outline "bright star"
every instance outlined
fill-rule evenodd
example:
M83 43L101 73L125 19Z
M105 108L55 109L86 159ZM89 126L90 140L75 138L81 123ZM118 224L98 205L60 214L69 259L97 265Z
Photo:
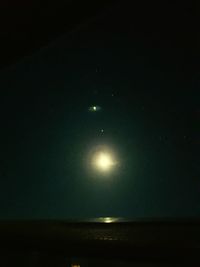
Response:
M101 110L101 107L96 105L92 106L91 106L87 109L91 112L96 112Z

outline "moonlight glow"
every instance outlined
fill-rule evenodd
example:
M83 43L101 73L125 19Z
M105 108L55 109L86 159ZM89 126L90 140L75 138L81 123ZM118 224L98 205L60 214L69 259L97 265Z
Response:
M111 156L108 154L101 152L101 154L100 152L98 156L97 154L96 163L96 167L103 171L107 171L108 170L112 167L113 163Z
M98 151L93 157L92 161L94 169L101 172L107 172L111 171L116 163L115 162L112 154L108 152L104 151Z

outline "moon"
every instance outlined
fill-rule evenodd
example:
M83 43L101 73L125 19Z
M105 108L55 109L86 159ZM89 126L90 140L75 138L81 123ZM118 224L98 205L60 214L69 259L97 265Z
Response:
M111 169L114 164L114 162L111 155L105 152L100 152L98 153L100 154L96 155L95 162L96 168L102 171L107 171Z
M111 171L112 171L116 164L116 161L114 155L110 151L102 150L98 150L100 151L96 151L92 156L92 166L94 171L95 169L95 172L107 173Z

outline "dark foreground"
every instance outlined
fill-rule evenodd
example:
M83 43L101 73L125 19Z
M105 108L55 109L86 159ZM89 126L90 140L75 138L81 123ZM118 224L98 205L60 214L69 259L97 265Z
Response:
M119 221L112 223L104 223L99 221L83 222L51 221L14 221L16 222L5 221L0 223L0 242L1 266L72 266L73 261L82 266L151 266L168 266L179 265L196 266L200 261L200 223L196 221L145 221L139 222Z

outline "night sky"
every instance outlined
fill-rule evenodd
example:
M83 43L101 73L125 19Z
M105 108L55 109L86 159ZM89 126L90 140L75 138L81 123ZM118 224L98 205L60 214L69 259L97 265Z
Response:
M0 71L0 86L1 90L0 105L1 130L0 135L1 144L0 167L0 219L63 219L103 217L147 218L168 217L187 217L200 215L200 180L197 156L197 132L199 128L196 121L199 95L197 88L197 76L194 65L195 59L194 38L190 30L191 22L185 21L188 13L180 8L179 18L176 12L170 9L170 17L168 11L152 14L148 12L148 6L145 10L130 10L129 6L116 5L112 9L69 33L64 35L34 54L5 69ZM113 153L118 162L109 173L102 173L98 170L91 170L90 157L93 153L105 147ZM93 111L93 106L98 109Z

